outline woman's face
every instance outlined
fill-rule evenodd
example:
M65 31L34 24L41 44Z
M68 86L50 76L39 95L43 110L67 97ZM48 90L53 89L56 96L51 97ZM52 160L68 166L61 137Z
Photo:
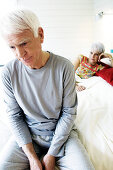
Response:
M89 63L92 65L96 65L97 61L98 63L99 56L101 53L100 52L91 50L89 57Z

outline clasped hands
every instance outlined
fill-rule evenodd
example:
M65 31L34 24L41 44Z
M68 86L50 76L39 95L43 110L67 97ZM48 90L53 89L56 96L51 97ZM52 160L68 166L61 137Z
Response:
M37 158L36 158L32 160L30 160L30 170L55 170L55 157L51 155L47 154L43 157L42 162Z

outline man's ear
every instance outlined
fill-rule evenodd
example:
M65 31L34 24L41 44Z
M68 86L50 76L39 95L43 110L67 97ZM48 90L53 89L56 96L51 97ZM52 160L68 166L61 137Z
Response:
M41 43L43 43L44 39L44 32L41 26L40 28L39 26L38 31L38 35L40 38Z

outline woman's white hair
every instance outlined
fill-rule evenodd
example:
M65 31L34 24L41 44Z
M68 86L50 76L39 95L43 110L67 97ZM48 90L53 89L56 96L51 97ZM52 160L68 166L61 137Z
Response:
M22 32L27 29L31 30L36 38L37 36L38 38L38 29L40 26L40 24L37 16L36 15L36 14L29 10L25 9L24 10L22 9L17 9L19 10L15 10L9 13L5 16L3 18L1 22L1 34L2 32L3 36L5 36L13 34L17 34Z
M99 42L96 42L92 44L91 47L91 51L100 53L104 53L105 49L104 45L103 44Z

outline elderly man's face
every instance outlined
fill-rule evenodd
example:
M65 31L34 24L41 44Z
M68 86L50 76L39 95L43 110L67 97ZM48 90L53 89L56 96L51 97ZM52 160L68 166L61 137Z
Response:
M39 27L38 34L39 32L38 37L34 37L34 34L29 30L25 30L21 33L17 34L12 34L7 36L6 39L10 48L11 48L14 53L14 54L18 60L19 60L24 64L30 67L31 68L38 68L38 66L40 66L42 50L41 48L41 44L43 41L43 39L44 37L42 28L40 28Z

